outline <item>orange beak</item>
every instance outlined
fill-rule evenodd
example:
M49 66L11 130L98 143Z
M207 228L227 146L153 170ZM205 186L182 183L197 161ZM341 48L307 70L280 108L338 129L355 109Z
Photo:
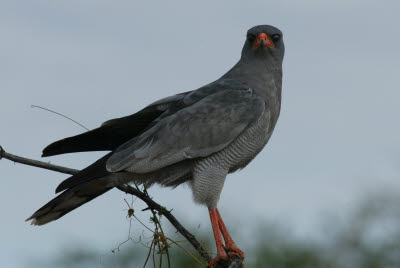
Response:
M275 46L274 44L267 35L268 34L262 33L260 34L259 34L256 40L256 41L253 46L254 48L258 48L260 47L264 48L266 46L272 48L276 47Z

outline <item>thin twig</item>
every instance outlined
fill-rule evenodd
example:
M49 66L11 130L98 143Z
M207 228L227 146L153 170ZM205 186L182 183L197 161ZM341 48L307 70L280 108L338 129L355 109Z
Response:
M147 263L151 253L151 249L154 242L154 240L152 240L152 242L150 246L148 254L143 267L144 268L146 267Z
M153 251L152 257L153 261L153 268L156 268L155 255L156 245L156 241L154 236Z
M126 193L131 194L136 196L145 202L149 207L149 208L153 208L157 210L160 214L164 215L177 230L180 233L187 239L201 256L209 262L211 258L206 252L199 242L195 238L191 233L187 231L173 215L164 207L160 205L147 196L142 192L135 188L128 185L121 185L116 187Z
M200 264L204 264L199 260L192 254L186 249L180 245L180 244L173 240L169 238L166 238L169 240L180 248L184 251L194 259Z
M90 130L78 122L71 118L67 116L57 112L44 107L43 107L36 105L31 105L31 108L37 108L45 110L61 116L77 124L88 131Z
M161 268L162 262L162 256L164 248L163 246L160 251L159 263L158 268Z
M163 243L162 247L159 242L158 244L160 253L160 260L159 265L161 268L162 260L162 253L165 247L167 257L168 265L169 268L171 267L170 264L170 259L168 247L169 246L166 240L165 239L161 242ZM160 223L161 216L162 214L157 219L157 214L155 210L155 209L152 208L151 211L153 215L154 222L157 230L158 226L160 230L160 232L159 232L162 237L165 238L165 235L162 227ZM145 193L148 198L149 196L149 195L146 189L144 189L143 192ZM136 188L138 188L137 185Z

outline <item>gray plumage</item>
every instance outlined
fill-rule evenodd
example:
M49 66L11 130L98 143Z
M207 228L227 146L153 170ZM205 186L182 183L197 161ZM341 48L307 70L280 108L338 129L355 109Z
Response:
M162 119L154 126L137 137L125 143L118 148L107 161L106 167L109 172L116 172L125 170L136 173L147 173L187 159L195 159L209 156L221 150L227 146L252 124L258 120L264 112L264 101L250 89L242 87L235 90L230 87L225 89L221 87L220 91L215 91L211 94L192 104L185 98L181 99L187 108L182 109L171 115Z
M134 115L105 122L101 127L92 131L56 142L44 149L43 155L48 156L62 153L99 150L113 151L85 169L61 183L56 192L65 191L29 217L33 224L41 225L56 219L119 184L132 182L143 184L148 187L155 183L174 187L187 181L192 189L195 201L212 209L216 208L227 174L243 168L259 153L269 140L279 116L281 101L282 69L284 46L281 33L277 28L265 25L250 28L239 62L221 78L201 88L162 99L151 104ZM267 47L255 50L253 37L263 32L273 37L274 48Z

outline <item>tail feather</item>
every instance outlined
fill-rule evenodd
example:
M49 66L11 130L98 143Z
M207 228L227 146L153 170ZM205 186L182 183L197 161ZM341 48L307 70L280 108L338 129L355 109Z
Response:
M56 197L34 213L31 217L29 217L26 221L32 220L31 225L42 225L58 219L73 210L101 195L113 188L113 186L111 186L107 183L106 178L87 182L76 186L67 190Z
M81 134L63 139L55 142L47 146L43 151L43 157L67 153L91 151L111 151L132 138L138 135L143 131L159 116L163 113L163 110L159 110L153 107L148 107L132 115L110 120L104 123L100 127Z
M92 164L80 171L76 174L66 179L60 183L56 189L56 193L58 193L67 189L75 187L80 184L84 183L88 181L94 180L108 176L111 174L106 169L106 162L109 157L110 157L111 153L108 153L108 154L104 156Z
M74 136L63 139L50 144L44 149L42 153L42 157L44 157L67 153L89 151L100 151L113 150L113 148L117 147L120 141L114 142L109 136L108 129L98 128L75 136ZM123 138L127 139L126 137Z

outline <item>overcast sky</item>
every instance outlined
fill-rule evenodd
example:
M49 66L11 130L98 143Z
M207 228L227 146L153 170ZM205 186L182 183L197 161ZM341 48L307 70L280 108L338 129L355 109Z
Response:
M399 1L195 1L93 1L20 1L2 0L0 6L0 144L9 152L39 160L42 148L53 141L83 132L81 127L56 115L30 107L40 105L72 117L89 128L94 128L106 120L127 115L162 97L197 88L218 78L239 60L247 29L257 24L271 24L283 30L286 49L284 68L283 97L281 117L267 148L244 170L229 177L225 185L219 206L229 225L253 226L263 221L283 222L293 226L299 234L311 233L318 218L327 211L343 215L360 198L377 189L398 189L400 185L400 143L399 104L400 94L398 78L400 73ZM1 213L0 244L0 267L24 267L26 258L46 256L55 253L68 244L83 242L105 253L125 238L127 230L123 200L126 196L117 190L113 190L55 222L41 227L34 227L23 221L53 197L55 188L67 175L16 164L0 160L0 209ZM201 224L200 231L211 232L207 209L193 204L190 190L183 186L173 190L155 188L150 191L154 198L168 207L193 231ZM45 160L75 168L83 168L98 158L103 153L82 153L52 157ZM136 209L143 209L143 203L135 202ZM239 245L247 245L243 238ZM134 232L142 232L139 226Z

